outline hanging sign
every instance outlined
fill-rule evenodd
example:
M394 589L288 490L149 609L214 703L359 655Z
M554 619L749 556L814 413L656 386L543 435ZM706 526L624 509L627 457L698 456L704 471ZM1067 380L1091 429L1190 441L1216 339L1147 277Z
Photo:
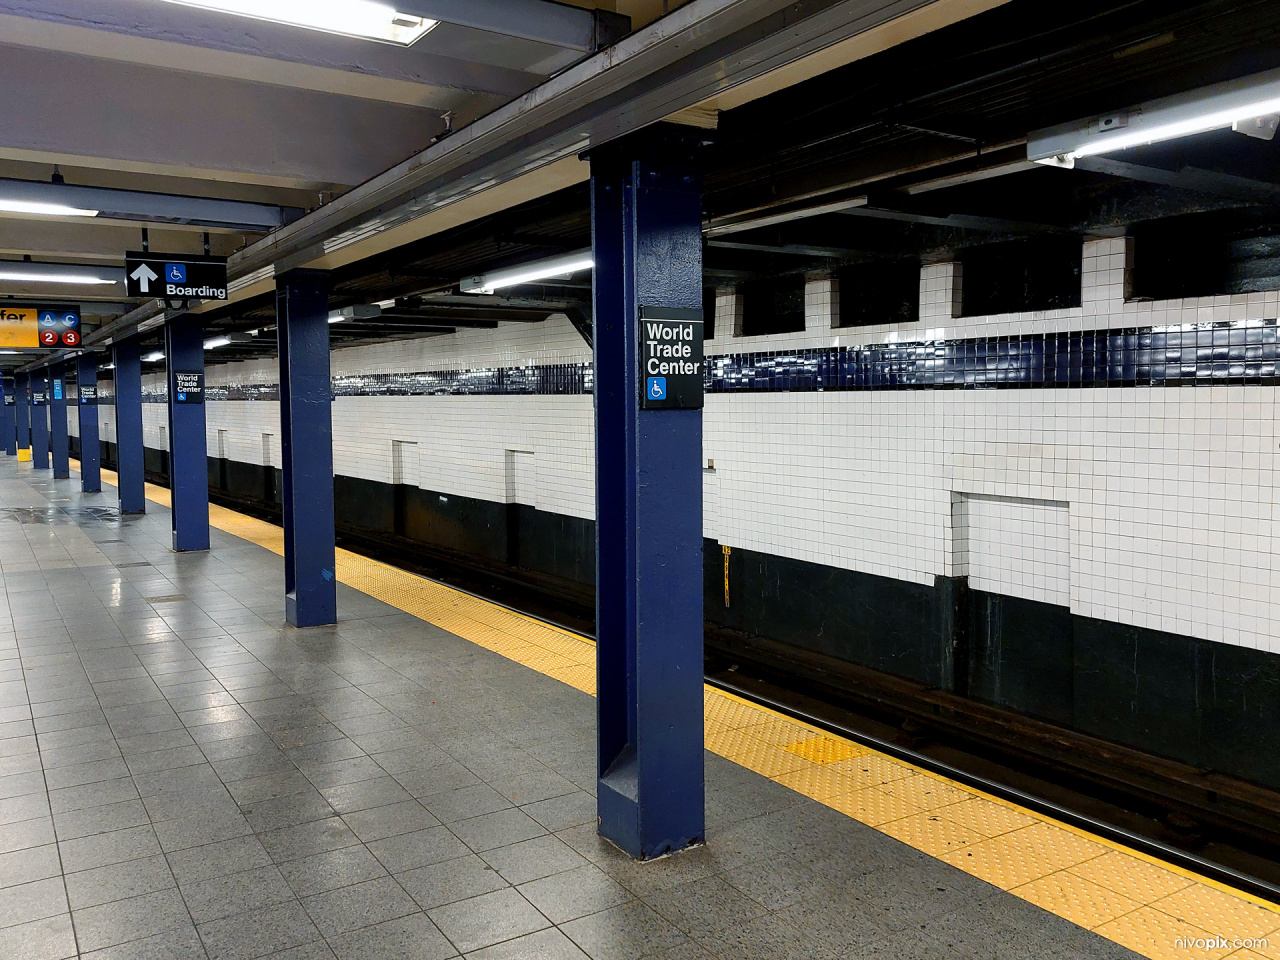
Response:
M701 409L703 405L703 319L701 310L649 307L641 307L639 323L639 354L641 366L639 380L641 409Z
M161 298L175 300L226 300L228 284L226 258L183 254L164 254L132 251L126 253L126 293L129 298Z

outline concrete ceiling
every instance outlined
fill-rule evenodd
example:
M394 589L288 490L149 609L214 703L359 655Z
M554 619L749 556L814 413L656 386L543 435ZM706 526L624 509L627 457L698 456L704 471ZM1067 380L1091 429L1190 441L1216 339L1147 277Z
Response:
M257 202L307 210L321 205L422 150L446 130L447 113L455 130L522 94L586 55L581 51L443 21L410 47L340 36L155 0L0 0L0 178L49 182L57 166L68 184ZM0 213L0 259L121 264L125 250L141 247L141 227L150 227L152 250L200 252L202 228L97 218L64 219ZM214 230L210 252L229 255L262 235ZM45 299L83 299L84 290L41 287ZM0 300L32 293L0 281ZM99 296L121 299L124 290L93 288ZM614 4L579 2L574 6L614 10Z

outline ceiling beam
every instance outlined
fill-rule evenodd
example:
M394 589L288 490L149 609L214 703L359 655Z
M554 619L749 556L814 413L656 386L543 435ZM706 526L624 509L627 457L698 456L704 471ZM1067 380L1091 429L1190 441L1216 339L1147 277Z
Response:
M618 40L630 30L630 17L606 11L587 9L549 0L396 0L396 11L404 13L586 53L592 53Z
M777 245L711 239L706 241L707 247L742 251L836 259L847 257L857 252L844 248L817 246L796 243Z
M957 214L939 216L875 207L863 207L839 211L843 214L869 218L1005 234L1049 234L1072 235L1078 232L1067 227L992 217Z
M542 79L539 74L494 63L452 57L447 37L425 37L409 49L390 44L354 41L345 37L150 0L0 0L0 34L7 44L194 73L458 112L462 123L533 87ZM482 102L467 106L471 97L480 97Z
M140 228L120 221L50 218L27 220L0 214L0 257L20 257L29 255L36 259L64 259L76 262L95 262L122 265L125 251L140 248ZM202 253L201 229L164 225L152 225L149 229L151 247L155 250L176 253ZM227 257L242 245L246 239L242 234L213 231L210 236L211 254Z
M1108 157L1094 156L1075 159L1074 169L1187 190L1209 195L1270 204L1280 202L1280 184L1271 183L1190 167L1174 171L1117 160Z
M120 220L181 225L246 232L267 233L304 214L304 210L259 203L84 186L64 183L0 179L0 204L7 200L29 203L50 204L98 211L96 219Z
M53 163L315 189L359 183L426 144L444 128L438 116L424 109L178 72L9 46L0 59L0 88L22 94L0 97L0 156Z

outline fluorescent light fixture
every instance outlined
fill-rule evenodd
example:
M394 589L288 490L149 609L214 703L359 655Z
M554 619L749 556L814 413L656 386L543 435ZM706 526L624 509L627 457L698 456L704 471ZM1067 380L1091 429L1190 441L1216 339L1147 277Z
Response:
M491 294L501 288L553 278L567 278L576 273L593 268L592 252L588 249L467 278L460 282L460 290L465 293L478 294Z
M0 198L0 213L11 213L41 216L66 217L97 217L100 211L93 209L78 208L62 204L24 201L12 199Z
M204 341L203 346L205 350L214 349L228 345L232 342L230 338L226 336L218 336Z
M336 310L330 312L328 315L328 324L334 324L347 319L341 312Z
M100 369L107 370L114 370L117 366L113 363L109 363L105 365Z
M19 355L22 351L14 349L0 349L0 355Z
M1027 158L1043 164L1071 167L1076 159L1118 151L1217 130L1236 128L1243 132L1250 132L1248 122L1280 114L1280 70L1273 70L1147 103L1108 115L1065 124L1034 133L1028 138Z
M437 21L398 12L392 5L366 0L167 0L173 3L353 37L377 40L404 46L411 45L436 26Z
M47 283L77 285L112 285L123 282L124 272L121 268L101 268L71 264L49 263L38 263L22 261L0 261L0 281L24 283Z
M154 362L164 360L165 356L164 351L154 351L141 357L141 360L145 362Z

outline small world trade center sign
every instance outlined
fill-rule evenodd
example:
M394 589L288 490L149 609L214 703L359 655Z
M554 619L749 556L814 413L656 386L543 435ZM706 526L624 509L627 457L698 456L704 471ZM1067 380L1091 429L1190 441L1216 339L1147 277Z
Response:
M703 347L703 319L701 311L658 307L641 307L639 323L639 354L641 366L639 380L641 409L701 409L703 405L704 366Z

